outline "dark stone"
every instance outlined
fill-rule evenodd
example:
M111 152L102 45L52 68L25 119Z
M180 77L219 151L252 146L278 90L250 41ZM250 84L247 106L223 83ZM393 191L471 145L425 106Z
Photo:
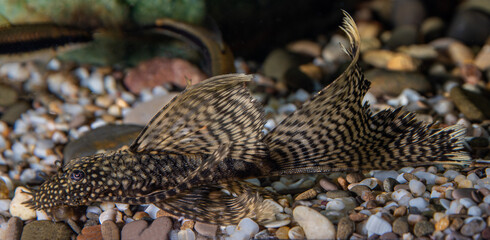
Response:
M66 223L60 222L55 223L49 220L45 220L43 221L34 221L29 223L25 226L23 230L21 239L26 240L63 240L70 239L73 233L74 233Z
M401 235L405 233L409 232L409 225L406 217L399 217L394 221L392 227L393 225L393 232L398 234Z
M480 11L469 9L467 10L458 11L456 15L453 19L448 31L448 36L459 40L470 46L475 45L483 45L490 34L490 16Z
M395 49L401 46L406 46L411 45L416 43L417 39L418 31L416 26L414 25L405 25L397 27L393 31L391 37L388 41L386 46L390 49Z
M433 233L435 230L434 226L431 222L424 220L416 223L414 227L414 233L417 237L421 237Z
M18 101L12 105L7 108L3 113L0 119L0 120L12 125L14 124L16 120L20 118L21 114L22 114L31 108L30 104L24 101Z
M420 0L393 0L393 10L392 14L393 22L394 26L411 25L417 26L421 24L424 19L426 15L425 8L423 4Z
M337 239L347 239L353 234L355 225L354 222L353 222L346 217L342 217L344 218L341 218L338 224L337 235Z
M394 187L398 184L397 180L389 177L387 178L383 181L383 189L387 192L392 192L394 191Z
M450 92L450 96L456 106L469 120L474 121L482 121L486 119L490 118L490 100L480 94L466 90L460 87L453 87Z

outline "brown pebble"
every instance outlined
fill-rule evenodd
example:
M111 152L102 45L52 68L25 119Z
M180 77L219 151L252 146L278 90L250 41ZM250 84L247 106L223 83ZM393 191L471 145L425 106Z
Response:
M361 193L361 199L365 201L371 201L375 200L376 197L375 196L373 193L374 192L369 191L365 191Z
M448 217L446 216L442 217L435 225L435 230L438 231L442 231L446 229L449 225L450 222Z
M403 176L407 182L410 182L410 180L419 180L419 178L413 174L409 173L404 173Z
M190 220L184 220L184 222L182 224L180 229L182 230L191 229L191 230L193 229L195 224L194 221Z
M121 234L121 240L125 240L138 239L143 230L147 228L148 226L148 222L144 220L138 220L126 224L122 229Z
M486 196L490 194L490 190L486 188L479 188L478 191L480 193L484 196Z
M77 236L77 240L103 240L103 238L101 230L101 225L96 225L94 226L84 227L81 232L81 234Z
M350 196L349 192L342 190L334 190L326 192L326 196L329 198L337 198L350 197Z
M399 236L396 234L392 232L387 232L383 234L378 238L381 240L386 240L399 239Z
M200 222L196 222L194 226L194 229L200 234L204 236L212 238L216 237L216 233L218 228L218 225ZM286 231L286 235L287 237L287 233Z
M368 209L372 209L377 207L377 205L375 201L374 200L370 200L366 202L366 208Z
M140 220L146 218L150 218L149 214L145 212L137 212L133 215L133 219L136 220Z
M349 173L346 175L346 179L348 183L357 183L363 180L365 176L363 174L359 173Z
M353 234L355 225L354 226L354 222L353 222L346 217L342 217L344 218L341 218L338 224L337 235L337 239L347 239Z
M352 192L357 193L355 194L362 197L363 192L371 192L371 191L368 186L362 185L357 185L353 187L349 190Z
M397 207L394 211L394 212L393 216L396 217L400 217L406 215L407 211L407 207L405 206L399 206L401 207Z
M368 218L368 216L364 214L358 212L354 212L349 215L349 219L355 222L359 222L364 220Z
M110 220L105 220L101 226L101 230L102 236L104 240L119 240L120 238L120 231L118 227L114 222Z
M337 180L339 184L342 188L343 190L347 190L348 183L345 178L342 177L338 177L340 178L337 178Z
M157 218L162 217L170 217L175 219L179 219L180 218L176 216L163 210L159 210L156 215Z
M400 190L398 189L402 189L409 190L410 189L408 184L397 184L399 185L395 185L394 190L395 191Z
M22 231L23 227L23 223L21 219L17 217L12 217L8 220L7 225L7 227L5 233L5 239L11 239L16 240L21 238Z
M488 240L490 239L490 227L487 227L482 231L481 236L483 239Z
M141 239L154 240L166 240L168 239L168 235L171 229L173 224L171 219L168 217L160 217L156 219L155 219L151 225L141 233L140 237Z
M435 231L434 226L431 222L424 220L422 221L416 222L414 228L414 234L418 237L420 237L431 234Z
M471 191L471 196L473 200L474 201L478 204L479 203L481 203L483 199L483 195L478 191L473 191L472 193Z
M459 188L452 191L452 197L455 199L468 198L472 199L472 192L476 191L476 189L472 188Z
M280 227L275 233L275 236L279 239L289 239L288 235L288 231L289 233L290 228L286 226L282 226L284 227Z
M300 193L297 197L296 195L295 201L297 201L311 199L317 196L318 192L316 188L312 188Z
M464 222L461 218L457 217L453 219L450 225L450 227L452 230L457 231L461 228L464 223Z
M322 178L319 182L320 186L325 190L327 191L338 190L338 188L335 184L331 182L326 178Z
M393 231L398 234L401 235L405 233L409 232L409 225L408 221L406 217L402 217L395 219L395 221L393 223Z

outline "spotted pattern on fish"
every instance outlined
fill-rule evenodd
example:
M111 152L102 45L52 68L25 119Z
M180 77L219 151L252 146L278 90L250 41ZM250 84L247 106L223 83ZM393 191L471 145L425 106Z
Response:
M461 141L463 130L458 125L434 131L433 126L415 120L414 114L404 112L400 109L382 111L374 116L362 100L370 85L357 64L359 56L359 35L353 19L346 13L343 28L351 40L350 50L344 49L352 58L352 62L342 75L294 113L288 117L266 136L262 134L264 120L262 108L251 96L245 85L253 77L245 74L228 74L214 77L188 88L158 112L129 148L88 157L74 159L38 189L30 191L33 197L27 204L36 209L48 209L53 207L86 205L95 202L106 201L135 204L145 204L152 203L168 212L188 218L218 224L232 224L247 216L261 222L273 219L277 209L269 200L276 197L273 193L242 181L246 178L287 174L310 173L372 169L392 169L396 167L438 164L467 164L470 160L468 153L463 151Z

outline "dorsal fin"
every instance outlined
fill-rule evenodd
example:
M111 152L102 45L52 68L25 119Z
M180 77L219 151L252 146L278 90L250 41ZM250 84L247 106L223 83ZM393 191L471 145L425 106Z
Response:
M236 74L227 74L208 79L198 84L189 87L158 112L140 134L129 149L134 152L146 152L157 151L181 154L212 154L223 144L229 144L230 157L247 161L253 161L266 155L265 147L261 140L263 136L262 131L264 122L261 107L251 96L244 83L251 80L252 75Z

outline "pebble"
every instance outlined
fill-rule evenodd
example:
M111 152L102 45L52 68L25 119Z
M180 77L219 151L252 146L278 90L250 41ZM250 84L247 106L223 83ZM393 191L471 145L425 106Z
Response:
M425 209L429 206L429 202L423 198L422 197L418 197L418 198L411 199L409 202L409 206L417 208L419 211L423 211Z
M337 198L350 197L350 196L349 192L341 190L334 190L326 192L326 197L331 198Z
M55 222L48 220L44 221L34 221L27 224L23 227L21 239L26 240L39 240L41 235L45 239L61 240L70 239L73 233L69 226L64 223L60 222L55 223Z
M77 238L77 240L103 240L102 232L101 229L101 225L95 225L91 226L87 226L82 229L81 233Z
M465 115L465 117L472 121L482 121L485 119L490 118L490 109L486 106L489 106L490 104L488 100L482 96L478 94L471 92L460 87L453 87L450 92L450 96L453 101L458 109Z
M394 191L394 187L399 183L393 178L390 177L386 178L383 182L383 189L387 192L392 192Z
M31 195L28 194L23 192L24 191L28 192L27 188L21 187L17 187L15 190L15 194L10 204L10 208L9 210L11 215L19 218L25 221L26 220L35 219L36 217L36 211L24 205L23 202L27 201L31 199Z
M291 223L291 220L289 219L285 219L283 220L279 220L267 222L263 223L262 225L267 228L279 228L287 225Z
M166 217L159 217L153 221L151 225L148 228L148 223L144 220L140 220L128 223L123 228L121 232L121 240L141 239L150 240L168 240L170 231L172 228L172 222L170 218Z
M344 218L341 218L338 224L337 231L337 239L348 239L354 232L355 225L354 222L353 222L346 217L342 217Z
M336 185L328 180L329 179L323 178L321 179L320 179L319 183L322 188L326 191L338 190L338 189L337 185Z
M299 226L294 226L289 230L288 235L289 239L304 239L306 237L305 234L304 230Z
M336 232L334 225L324 216L318 212L308 207L304 206L297 206L293 211L294 220L295 219L305 232L305 236L309 239L331 239L335 238Z
M164 95L156 97L149 101L140 103L133 107L124 115L123 122L126 124L146 125L157 112L178 94L172 91L171 93Z
M415 236L420 237L431 234L432 233L435 231L434 225L431 222L423 220L424 221L419 221L415 223L414 228L414 232Z
M218 225L200 222L196 222L195 226L194 224L194 229L200 234L204 236L212 238L216 237L217 229L218 229Z
M417 73L399 72L390 72L385 70L379 69L372 69L365 72L366 77L372 81L370 92L376 96L380 96L384 94L392 96L397 96L402 93L403 89L410 88L420 93L424 93L430 91L432 87L431 86L429 81L422 75Z
M289 233L290 228L286 226L282 226L284 227L280 227L275 233L275 236L279 239L289 239L288 235L288 231Z
M240 235L244 234L246 236L251 237L258 233L259 231L259 225L249 218L245 218L241 220L238 225L235 232L231 235Z
M411 192L416 196L420 196L425 192L426 188L426 186L421 182L417 180L414 179L409 181L409 187Z
M178 239L181 240L195 240L196 238L195 233L190 229L186 229L184 230L180 230L178 233Z
M8 240L12 239L13 240L17 240L21 238L21 236L24 225L21 219L17 217L12 217L8 220L5 233L4 237L6 237L4 239Z
M460 232L465 236L473 236L478 233L482 232L485 228L486 227L486 223L482 220L478 219L476 219L466 223L461 227Z
M486 26L490 26L490 20L487 13L485 13L476 9L475 10L471 9L462 10L458 11L453 18L448 30L448 36L459 40L467 44L472 45L482 45L487 39L490 34L490 30Z
M116 210L112 209L108 209L100 214L99 218L99 222L102 224L106 221L115 221L116 219Z
M387 232L392 232L392 225L382 218L376 215L371 215L368 220L366 224L366 228L368 232L369 237L370 236L374 234L381 235Z
M406 217L400 217L396 219L395 220L393 223L393 232L398 233L396 234L403 235L404 233L408 233L410 229L409 230L409 225Z
M119 240L120 238L120 231L118 227L114 221L106 220L108 221L104 221L101 226L101 230L102 238L105 240Z

